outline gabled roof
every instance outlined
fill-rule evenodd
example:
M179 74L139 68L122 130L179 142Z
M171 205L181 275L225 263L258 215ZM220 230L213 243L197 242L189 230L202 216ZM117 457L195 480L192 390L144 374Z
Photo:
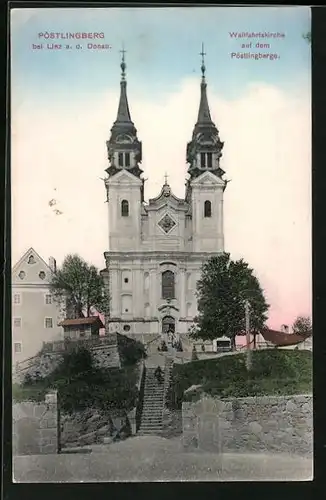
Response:
M20 267L24 261L28 259L30 255L34 255L37 259L37 260L41 261L47 270L48 271L52 273L52 271L50 267L49 266L39 254L31 247L23 254L23 255L18 262L14 265L12 269L12 273L15 273Z

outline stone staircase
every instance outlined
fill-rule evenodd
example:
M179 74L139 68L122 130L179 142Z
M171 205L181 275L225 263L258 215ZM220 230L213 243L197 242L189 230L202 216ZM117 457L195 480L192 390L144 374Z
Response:
M161 383L158 382L154 374L155 368L149 366L146 370L145 386L144 388L143 407L140 428L138 434L141 435L160 435L163 431L163 412L165 404L165 395L169 385L171 372L173 364L173 361L166 358L165 361L164 371L162 368L162 375L163 379Z
M160 384L154 375L155 368L147 368L145 381L143 405L140 428L138 434L141 435L155 434L153 435L161 434L162 430L163 411L164 401L164 380ZM163 379L166 372L162 370Z

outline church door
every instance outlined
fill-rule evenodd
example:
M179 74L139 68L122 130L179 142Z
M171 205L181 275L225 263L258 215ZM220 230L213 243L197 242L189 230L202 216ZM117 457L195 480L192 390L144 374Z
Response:
M171 316L165 316L162 320L162 333L164 334L171 333L175 333L175 319Z

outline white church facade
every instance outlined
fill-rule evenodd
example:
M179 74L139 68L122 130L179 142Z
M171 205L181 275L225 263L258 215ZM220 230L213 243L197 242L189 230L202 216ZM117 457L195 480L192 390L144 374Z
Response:
M110 138L107 142L109 164L105 181L108 205L109 235L109 246L105 254L106 268L101 272L110 292L110 313L106 320L107 333L117 332L135 337L142 334L142 340L168 331L183 335L189 330L197 313L196 284L200 277L202 264L209 258L224 251L223 198L227 182L223 177L225 173L220 166L223 144L220 140L218 131L211 117L208 103L204 59L201 68L202 74L198 118L194 128L192 138L185 149L188 168L184 200L174 195L166 179L157 197L145 201L145 183L140 165L142 160L142 143L138 140L136 127L132 121L127 98L124 52L122 62L121 90L117 116L112 128Z

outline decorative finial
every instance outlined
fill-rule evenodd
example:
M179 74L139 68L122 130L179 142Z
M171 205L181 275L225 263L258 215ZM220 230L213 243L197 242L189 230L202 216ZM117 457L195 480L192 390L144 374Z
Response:
M200 54L202 57L202 66L201 64L202 77L203 81L205 78L205 73L206 69L205 65L205 61L204 56L207 54L204 51L204 43L202 43L202 50Z
M164 176L165 180L165 185L169 184L168 183L167 181L168 179L168 175L166 172Z
M126 71L125 56L126 50L124 48L124 44L122 44L122 50L120 50L120 53L122 53L122 61L120 66L122 71L121 76L122 80L125 80L125 69Z

